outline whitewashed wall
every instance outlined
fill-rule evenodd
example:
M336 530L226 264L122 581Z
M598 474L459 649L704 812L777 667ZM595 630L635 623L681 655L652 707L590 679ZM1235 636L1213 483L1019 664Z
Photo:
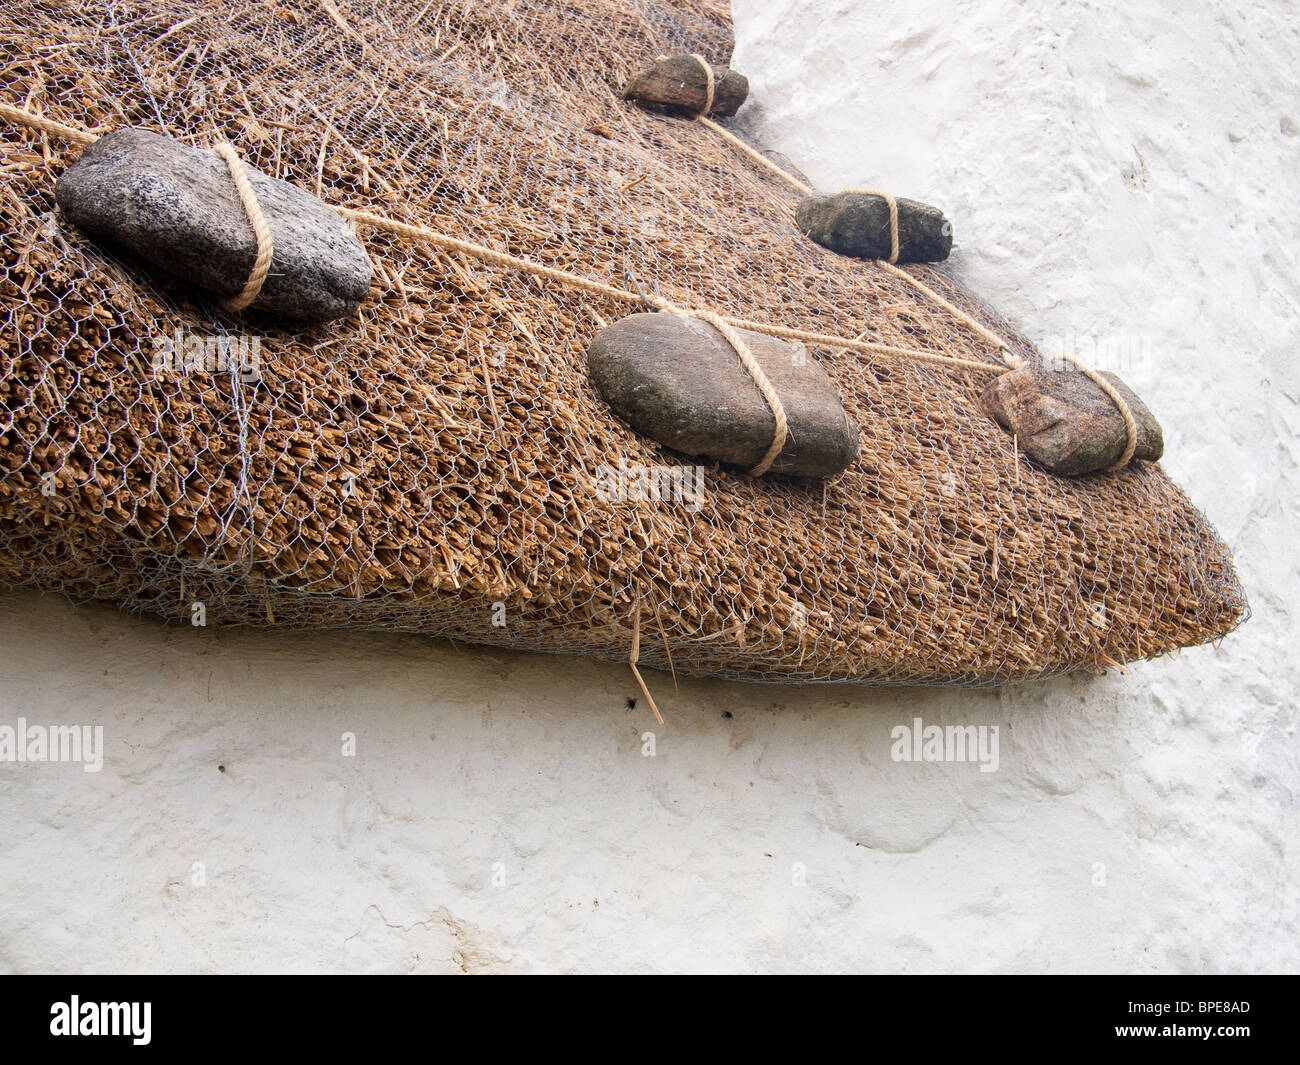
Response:
M651 676L669 719L648 759L640 735L652 726L625 667L477 650L403 637L180 630L31 594L0 596L0 720L104 725L105 767L0 764L0 968L11 970L972 970L1227 971L1299 969L1297 825L1296 509L1299 402L1296 173L1300 166L1300 39L1284 4L1203 3L1169 13L1163 0L1119 4L930 0L906 5L739 0L737 66L752 78L751 122L826 189L868 181L940 205L956 223L955 270L1037 340L1060 338L1120 369L1165 422L1169 469L1233 545L1256 616L1227 642L1114 675L976 693L740 686ZM919 716L926 723L1000 726L1000 768L892 762L890 728ZM356 757L341 755L342 733L356 734Z

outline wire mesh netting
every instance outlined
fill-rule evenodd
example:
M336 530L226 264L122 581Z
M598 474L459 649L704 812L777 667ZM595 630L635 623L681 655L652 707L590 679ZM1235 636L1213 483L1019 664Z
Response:
M0 121L4 179L0 189L0 579L193 623L394 629L518 648L626 659L639 614L642 664L747 679L983 684L1102 667L1216 639L1240 621L1246 606L1225 545L1177 487L1153 463L1074 480L1032 466L976 402L988 376L833 348L813 349L860 429L859 461L825 484L761 477L706 463L696 494L614 498L598 484L602 467L661 469L694 463L631 431L591 390L584 351L599 325L628 313L627 305L379 231L361 231L374 266L373 290L357 316L307 328L253 313L233 317L200 293L76 232L54 207L53 182L82 149L41 132ZM726 5L698 0L466 0L240 3L10 3L0 14L0 100L85 130L143 127L203 148L228 137L248 163L341 206L376 212L622 287L628 272L676 303L798 328L988 362L988 345L959 321L871 263L836 256L798 233L790 188L698 122L645 112L619 98L627 77L659 55L694 52L725 65L732 47ZM1039 355L938 267L905 268L1034 359ZM159 366L159 350L192 356Z

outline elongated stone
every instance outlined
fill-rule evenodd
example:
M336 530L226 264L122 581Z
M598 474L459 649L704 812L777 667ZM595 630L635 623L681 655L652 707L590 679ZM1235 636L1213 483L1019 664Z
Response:
M662 313L639 313L624 318L599 331L588 348L588 362L593 384L614 410L636 430L685 455L708 457L749 470L759 463L774 439L775 420L768 403L727 340L712 326L701 320ZM846 469L857 457L858 431L845 410L833 383L821 366L799 347L769 336L742 330L741 335L774 387L787 413L789 436L769 473L824 478Z
M1119 409L1102 388L1082 372L1032 366L999 375L986 388L981 397L982 406L1000 425L1017 435L1019 448L1050 471L1065 475L1080 475L1108 468L1120 458L1127 444L1127 430ZM1138 427L1135 459L1157 461L1163 455L1163 430L1143 401L1114 373L1102 373L1124 399L1133 414Z
M800 230L816 242L842 255L871 259L888 259L891 249L889 210L885 197L872 194L842 192L834 195L807 195L796 208L796 222ZM946 261L952 246L952 227L941 211L927 204L906 198L896 198L898 208L899 252L898 263Z
M128 128L111 132L90 145L56 182L55 199L69 219L87 234L126 248L148 262L226 299L241 292L256 257L257 242L225 160L214 151L193 148L152 132ZM368 294L372 269L366 250L345 222L317 197L246 165L250 180L272 232L275 245L269 275L252 307L296 318L321 321L353 314Z
M634 100L649 109L698 114L706 103L707 79L700 64L690 54L663 59L634 75L625 86L624 98ZM725 116L734 116L748 95L748 80L744 75L725 67L714 66L714 98L710 113Z

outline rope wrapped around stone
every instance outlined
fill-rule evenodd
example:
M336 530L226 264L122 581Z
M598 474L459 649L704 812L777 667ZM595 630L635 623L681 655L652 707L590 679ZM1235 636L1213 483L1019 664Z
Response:
M618 300L644 299L659 310L702 319L715 327L731 344L770 406L777 422L773 442L763 460L750 472L757 477L766 472L782 449L788 435L787 420L779 396L738 333L724 317L710 311L683 311L658 295L647 297L430 230L358 209L334 207L344 218L411 238L429 240L442 247ZM226 162L258 241L258 252L244 289L226 305L235 311L244 309L258 296L268 274L273 251L272 233L239 157L228 141L214 146ZM845 347L869 353L890 353L924 363L995 372L1006 372L999 367L949 356L898 348L742 320L743 327L780 337L833 347ZM930 298L988 341L1009 370L1027 367L1027 361L1013 353L1004 339L890 261L876 260L878 264ZM1124 398L1103 376L1073 355L1064 356L1099 386L1115 405L1124 419L1127 435L1126 449L1108 472L1125 467L1136 451L1138 432L1136 420ZM712 104L713 71L704 59L695 56L707 73L706 111L697 116L702 123L804 194L814 191L705 115ZM95 142L97 135L0 102L0 118L84 145ZM884 196L890 207L892 259L898 258L897 205L891 194L871 189L846 189Z
M1072 354L1062 353L1063 357L1075 366L1101 388L1119 410L1124 420L1127 434L1127 441L1125 449L1118 460L1107 468L1105 472L1117 471L1127 465L1134 455L1138 440L1138 428L1136 420L1129 406L1117 389L1097 371Z
M876 195L882 197L886 202L889 212L891 250L887 260L888 264L896 264L900 253L899 228L899 214L896 198L888 191L871 188L859 188L855 187L842 190L846 193L857 194Z
M243 164L233 146L227 141L221 141L214 146L214 150L225 160L245 211L257 241L257 253L247 281L239 294L225 302L225 306L232 311L241 311L250 306L260 293L270 269L274 246L272 233Z
M691 58L695 59L704 72L706 79L706 92L704 104L696 117L707 116L713 109L716 85L714 72L712 66L699 54L691 53Z
M759 477L767 472L782 450L788 438L788 420L780 397L739 332L717 313L707 310L688 310L680 308L660 296L647 294L646 301L660 311L682 317L692 317L703 321L715 328L731 346L769 405L775 420L773 439L762 459L749 472L752 477Z

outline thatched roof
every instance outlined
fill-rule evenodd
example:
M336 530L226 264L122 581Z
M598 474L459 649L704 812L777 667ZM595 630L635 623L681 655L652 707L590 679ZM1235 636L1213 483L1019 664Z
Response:
M87 240L53 213L52 183L79 148L0 122L2 257L0 276L0 578L188 621L193 601L205 603L208 624L372 627L426 632L482 643L625 659L636 599L642 600L642 664L754 679L980 683L1101 667L1219 638L1241 619L1245 604L1224 543L1156 464L1072 480L1032 467L977 405L981 375L828 348L815 350L861 430L859 462L829 485L747 477L739 470L707 468L703 507L603 502L591 486L599 464L688 462L622 424L589 386L583 353L596 328L628 307L390 235L364 233L377 274L359 316L304 330L273 318L231 317L196 292ZM630 73L662 53L697 52L725 64L732 45L723 4L639 0L448 0L332 5L119 0L111 6L11 3L0 13L1 99L84 129L145 126L202 146L229 136L247 161L342 206L364 208L621 286L628 271L677 303L822 332L981 360L988 346L959 322L874 265L836 256L798 233L789 188L696 122L642 112L618 94ZM261 338L262 380L254 388L229 374L154 375L149 366L157 340L179 329L193 334L252 333ZM1035 358L1034 350L937 267L906 268Z

